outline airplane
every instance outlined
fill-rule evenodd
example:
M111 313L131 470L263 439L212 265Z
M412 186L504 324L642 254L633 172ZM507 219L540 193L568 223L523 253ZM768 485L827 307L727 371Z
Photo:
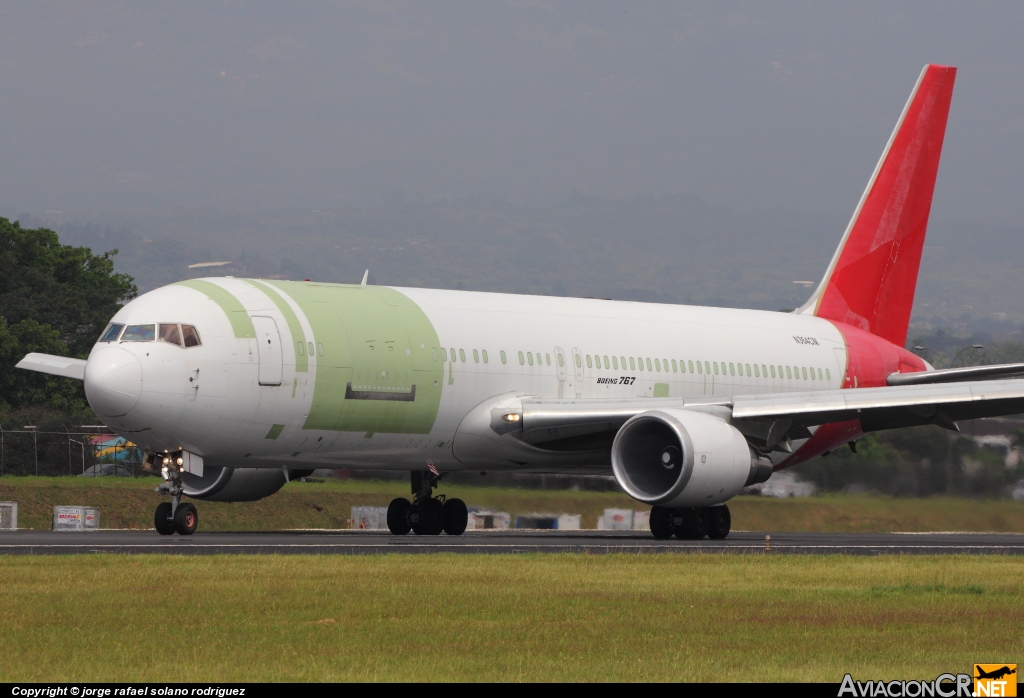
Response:
M246 501L259 499L317 468L409 470L412 499L397 498L388 506L387 523L392 534L461 535L468 526L466 504L434 493L446 473L464 471L612 474L626 494L651 507L650 528L655 538L726 538L732 523L727 502L746 487L879 430L930 424L956 430L958 420L1024 412L1024 364L938 370L904 348L956 71L948 66L925 65L820 283L803 306L790 313L604 300L378 286L277 280L220 277L180 281L141 295L118 310L85 360L32 353L17 364L21 368L82 379L90 406L113 431L146 450L146 465L164 475L158 491L172 497L156 508L154 523L159 534L192 535L199 523L193 500Z

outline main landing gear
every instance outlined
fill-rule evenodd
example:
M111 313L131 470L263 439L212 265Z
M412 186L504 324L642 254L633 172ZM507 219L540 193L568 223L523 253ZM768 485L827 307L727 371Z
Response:
M728 536L731 526L731 516L728 508L725 504L707 508L670 508L655 506L651 510L650 527L655 539L667 539L673 536L683 540L700 540L706 536L712 539L723 539Z
M436 487L441 476L422 471L412 471L411 478L412 502L404 498L395 498L389 505L387 513L387 522L389 530L396 535L405 535L411 530L419 535L439 535L442 531L450 535L460 535L465 531L468 521L468 510L462 499L446 498L443 494L433 498L432 490Z
M164 481L154 490L160 494L171 494L172 502L163 502L157 506L154 518L154 525L159 535L170 535L176 532L180 535L192 535L198 527L198 514L195 506L190 503L181 503L183 491L181 472L181 458L174 455L149 454L146 461L150 466L159 465Z

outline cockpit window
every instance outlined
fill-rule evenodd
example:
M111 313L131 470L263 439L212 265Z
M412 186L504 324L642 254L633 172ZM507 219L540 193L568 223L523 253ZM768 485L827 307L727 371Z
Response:
M155 324L145 324L141 325L128 325L125 329L121 337L121 341L153 341L155 338Z
M199 335L195 327L190 325L182 325L181 327L184 344L185 348L197 346L201 344Z
M161 323L159 326L159 340L165 342L180 346L181 346L181 339L179 330L177 324L165 324Z
M106 342L116 341L118 336L123 328L124 324L110 323L102 335L99 341Z

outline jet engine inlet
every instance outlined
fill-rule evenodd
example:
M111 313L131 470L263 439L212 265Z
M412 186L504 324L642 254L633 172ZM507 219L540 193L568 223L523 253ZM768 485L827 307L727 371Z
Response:
M231 502L259 500L276 492L290 480L282 468L251 468L237 469L206 465L202 477L187 473L182 473L182 481L184 488L184 494L192 498L213 501Z
M618 432L612 447L613 472L620 486L632 497L648 504L672 507L710 506L728 500L741 490L754 473L760 475L758 458L739 431L720 418L708 414L681 409L667 409L644 412L628 420Z

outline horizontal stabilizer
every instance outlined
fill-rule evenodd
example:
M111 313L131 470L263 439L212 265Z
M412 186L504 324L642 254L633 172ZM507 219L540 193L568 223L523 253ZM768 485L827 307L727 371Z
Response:
M28 353L15 367L25 369L84 381L86 360L38 353Z

